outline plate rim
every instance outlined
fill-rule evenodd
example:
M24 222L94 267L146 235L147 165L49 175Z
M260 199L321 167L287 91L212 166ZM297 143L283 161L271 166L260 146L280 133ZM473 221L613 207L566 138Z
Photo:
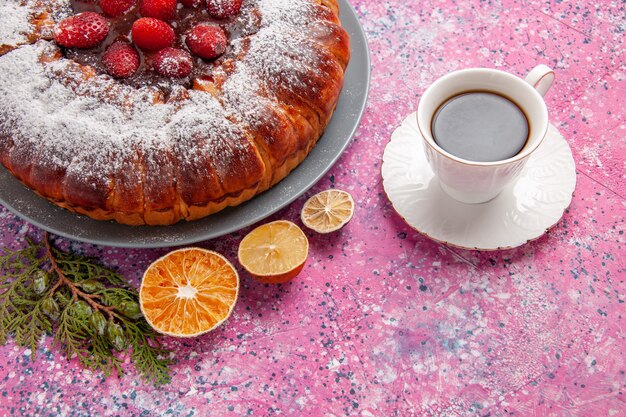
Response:
M355 24L349 28L351 32L351 56L358 54L365 65L361 70L365 71L363 82L363 97L359 104L357 112L353 112L355 116L342 144L338 148L333 156L329 158L322 168L313 175L305 180L297 190L284 199L281 203L263 211L258 214L250 216L243 221L229 227L216 231L208 231L203 234L189 236L189 231L180 232L181 238L166 237L162 240L154 239L141 241L137 240L130 240L127 236L117 239L110 237L103 239L93 236L85 236L45 224L36 218L21 211L12 204L0 193L0 203L10 212L29 223L52 234L76 241L108 247L133 248L159 248L183 246L210 240L232 233L256 223L287 207L321 180L336 163L348 147L360 125L366 110L371 87L371 56L367 37L354 6L347 0L338 0L341 20L352 20ZM363 49L356 50L352 47L354 39L358 39ZM115 224L115 227L128 227L129 231L138 226L131 226ZM183 221L179 223L192 225L196 222L202 222L203 218L187 223ZM43 199L30 190L33 200ZM344 85L339 100L348 93ZM58 209L51 202L43 201L49 205L51 210ZM101 221L90 219L83 219L89 223ZM256 196L247 203L252 202L266 192ZM323 140L326 135L327 128L319 140ZM85 217L74 213L69 213L73 216ZM26 188L22 183L15 179L18 184ZM229 210L235 210L239 207L230 207ZM281 182L274 186L280 188ZM11 176L5 168L1 167Z

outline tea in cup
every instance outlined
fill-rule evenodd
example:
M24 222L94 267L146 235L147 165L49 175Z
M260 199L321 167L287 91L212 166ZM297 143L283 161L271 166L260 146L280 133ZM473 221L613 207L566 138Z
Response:
M543 98L554 80L554 72L545 65L539 65L529 73L525 80L500 70L479 68L455 71L435 81L423 94L418 105L417 120L422 137L427 159L445 192L453 198L464 203L483 203L495 198L503 188L517 177L530 156L539 147L546 135L549 125L547 108Z

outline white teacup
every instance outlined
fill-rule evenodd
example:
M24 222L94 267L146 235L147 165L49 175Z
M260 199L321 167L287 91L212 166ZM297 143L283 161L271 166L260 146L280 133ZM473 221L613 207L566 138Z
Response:
M422 136L427 159L445 192L453 198L464 203L483 203L496 197L504 187L517 177L530 156L541 144L547 132L549 123L547 107L542 97L550 87L554 79L554 72L546 65L538 65L528 75L525 80L511 74L499 70L479 68L459 70L448 74L435 81L425 92L420 99L417 112L417 123ZM434 140L431 127L434 115L439 107L449 99L460 94L472 91L486 91L496 93L511 100L519 106L526 116L529 123L529 134L525 145L520 152L511 158L490 162L480 162L463 159L451 154L440 147Z

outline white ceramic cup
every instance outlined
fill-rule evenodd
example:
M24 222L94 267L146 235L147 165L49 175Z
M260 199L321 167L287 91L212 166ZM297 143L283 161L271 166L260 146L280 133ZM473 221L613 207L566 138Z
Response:
M541 144L547 132L549 123L547 107L542 97L549 89L554 79L554 72L546 65L538 65L528 75L525 80L511 74L499 70L478 68L460 70L448 74L435 81L424 93L419 102L417 113L417 122L422 137L427 159L444 191L453 198L461 202L474 204L486 202L496 197L504 187L517 177L530 156ZM511 100L519 106L525 114L529 123L529 137L523 149L512 158L491 162L480 162L462 159L445 151L434 140L431 127L433 118L438 108L450 98L463 93L477 91L494 92Z

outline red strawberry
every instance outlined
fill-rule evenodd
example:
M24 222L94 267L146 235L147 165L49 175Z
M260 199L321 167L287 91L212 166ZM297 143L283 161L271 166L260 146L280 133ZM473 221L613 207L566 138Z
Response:
M173 45L175 40L175 33L171 26L160 20L153 18L140 18L133 23L132 30L132 40L139 48L150 51L156 51Z
M184 6L196 8L202 6L202 5L204 2L204 0L181 0L181 2Z
M209 14L213 17L220 19L225 19L236 15L239 13L242 6L242 0L207 0L207 7Z
M156 72L163 76L174 78L183 78L189 75L193 68L193 58L189 53L181 49L173 48L165 48L157 53L154 59L153 64Z
M129 78L138 70L140 63L140 59L139 54L135 48L129 43L122 41L117 41L107 48L107 49L103 56L103 63L108 73L116 78Z
M100 6L103 12L108 16L112 17L116 17L126 13L136 4L136 0L100 0Z
M65 47L72 48L79 48L83 49L92 48L98 45L108 36L109 28L109 24L106 18L95 12L85 12L64 19L57 24L54 30L54 40L59 44Z
M173 19L176 15L177 5L177 0L143 0L140 7L140 12L142 16L156 18L164 21L168 21Z
M210 59L215 58L221 55L225 52L228 40L223 30L218 26L205 24L201 24L194 27L188 34L185 41L192 53L206 59Z

